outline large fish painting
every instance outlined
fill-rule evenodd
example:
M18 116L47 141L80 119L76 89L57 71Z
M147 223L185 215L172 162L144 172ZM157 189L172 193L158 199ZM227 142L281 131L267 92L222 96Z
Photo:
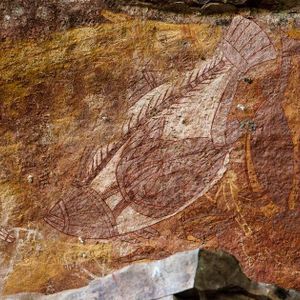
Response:
M211 189L221 179L228 168L232 146L242 134L242 129L238 122L232 122L227 119L240 80L254 67L268 61L277 62L278 53L266 32L252 20L237 15L233 20L212 59L188 72L175 82L166 83L152 89L132 105L128 111L127 121L123 124L122 137L115 143L85 151L81 159L80 168L69 193L55 204L44 219L49 225L66 234L89 239L107 239L132 233L151 231L151 226L182 211ZM263 186L277 204L286 201L292 184L291 180L284 180L285 185L280 187L280 176L293 178L293 153L291 137L286 119L280 104L285 88L279 80L277 89L256 113L257 127L251 139L253 165ZM272 122L279 122L275 135L282 143L271 145L268 139ZM288 164L282 164L277 155L283 151L292 158ZM281 77L287 76L288 62L283 57ZM265 164L275 164L276 169L273 173L266 172ZM260 118L267 110L270 118L266 121Z

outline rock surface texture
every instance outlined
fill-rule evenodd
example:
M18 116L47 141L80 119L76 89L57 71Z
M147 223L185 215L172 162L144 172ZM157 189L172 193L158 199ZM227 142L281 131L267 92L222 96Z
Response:
M234 300L279 300L283 299L290 300L296 300L300 299L300 292L293 290L286 290L280 287L274 285L252 282L242 271L238 262L233 256L221 251L215 252L204 250L194 250L178 253L162 260L148 263L141 263L132 265L102 278L93 280L88 286L80 289L61 292L50 296L46 296L35 294L23 294L4 297L7 300L23 300L27 299L38 300L69 300L73 299L82 300L87 300L91 299L96 300L152 300L156 299L167 300Z
M133 1L57 0L53 1L7 0L0 2L0 296L22 293L53 294L86 286L85 291L91 291L99 280L112 284L112 275L139 269L147 282L151 268L182 256L191 261L191 273L197 262L197 251L178 255L165 261L136 265L126 271L112 272L136 262L162 259L178 252L201 248L227 251L238 259L246 275L254 282L269 282L287 289L300 289L300 200L300 18L298 1ZM230 278L233 288L216 292L216 281L210 282L210 270L206 269L201 281L191 275L190 293L199 292L202 298L223 299L238 297L242 299L277 299L275 294L256 294L248 280L237 271ZM168 297L181 291L168 290L152 295L161 285L149 281L149 297ZM217 255L229 262L227 273L237 262L225 254ZM128 285L128 293L140 294L130 288L130 279L122 279L122 284ZM211 258L209 252L202 252L200 261ZM184 269L180 277L175 280L185 280L188 270ZM286 297L285 290L277 289L278 297ZM180 299L189 295L176 295Z
M0 4L0 40L29 37L46 37L52 32L60 31L81 26L94 26L98 24L104 23L108 20L101 13L102 10L107 9L117 12L123 12L136 15L147 15L151 18L165 20L167 12L172 12L176 14L175 19L183 15L186 19L186 14L193 13L203 14L226 13L242 9L252 8L257 9L269 9L274 11L289 10L293 12L299 3L298 0L181 0L177 1L171 0L86 0L54 0L50 2L43 0L32 1L26 0L2 0Z

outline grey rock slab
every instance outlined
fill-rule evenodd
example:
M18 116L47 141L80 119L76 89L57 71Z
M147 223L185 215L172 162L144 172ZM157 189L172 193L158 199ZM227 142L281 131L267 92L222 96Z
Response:
M237 260L230 254L220 251L197 250L178 253L161 260L145 263L137 263L126 267L102 278L98 278L90 282L88 286L77 289L64 291L51 295L46 295L25 293L21 294L8 296L1 298L7 300L101 300L170 300L195 299L190 297L186 298L186 295L196 295L202 300L245 300L250 299L273 300L300 300L300 293L292 290L282 289L275 285L253 282L243 273Z
M90 289L104 299L119 300L125 300L124 296L129 297L125 299L137 300L144 299L155 299L174 294L186 289L190 289L193 287L198 261L198 254L199 250L195 250L191 251L178 253L163 260L146 263L137 264L121 269L120 271L107 276L102 279L95 279L90 285ZM112 290L114 291L114 295L111 294Z
M179 299L174 296L174 295L171 295L157 299L158 300L176 300Z

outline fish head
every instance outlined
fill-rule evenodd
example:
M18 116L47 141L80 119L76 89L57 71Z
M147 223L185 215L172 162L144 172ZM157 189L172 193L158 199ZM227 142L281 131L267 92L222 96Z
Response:
M91 188L81 187L72 190L72 192L68 193L66 197L62 198L49 210L48 214L44 217L44 221L54 228L68 235L80 237L88 239L106 239L111 237L117 235L115 227L116 225L114 216L111 210L99 194Z
M62 232L63 232L67 233L68 223L68 217L66 208L65 204L63 200L61 200L55 204L49 211L47 215L44 217L44 221L54 228Z

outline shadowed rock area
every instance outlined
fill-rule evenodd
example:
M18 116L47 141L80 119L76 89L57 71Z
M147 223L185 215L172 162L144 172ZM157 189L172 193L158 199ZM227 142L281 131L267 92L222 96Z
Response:
M295 0L178 0L180 1L166 0L162 1L156 0L137 0L125 1L123 0L119 1L107 0L104 2L112 7L119 7L123 5L134 6L145 6L153 8L169 10L180 12L188 12L194 10L199 10L203 12L221 12L228 11L230 6L232 8L259 8L273 10L283 10L292 8L300 4ZM218 7L218 10L208 10L208 7Z
M157 0L95 0L55 0L50 2L42 0L33 1L27 0L3 0L0 4L0 41L10 38L42 37L52 32L60 30L65 30L82 26L100 24L108 21L99 13L103 9L110 9L116 12L129 12L138 15L144 15L146 10L147 12L151 11L150 18L159 19L164 12L172 12L181 15L187 15L196 13L201 15L214 14L233 13L240 9L264 9L276 11L291 10L299 6L298 0L193 0L165 0L161 1Z
M5 297L6 300L24 300L28 299L37 300L69 300L73 299L82 300L152 300L156 299L165 300L280 300L284 299L289 300L296 300L300 299L300 293L293 290L286 290L274 285L253 282L244 275L237 260L232 256L225 252L219 251L209 251L201 249L178 253L163 260L147 263L134 264L102 278L96 279L86 287L76 290L65 291L60 293L49 296L45 296L36 294L23 294Z

